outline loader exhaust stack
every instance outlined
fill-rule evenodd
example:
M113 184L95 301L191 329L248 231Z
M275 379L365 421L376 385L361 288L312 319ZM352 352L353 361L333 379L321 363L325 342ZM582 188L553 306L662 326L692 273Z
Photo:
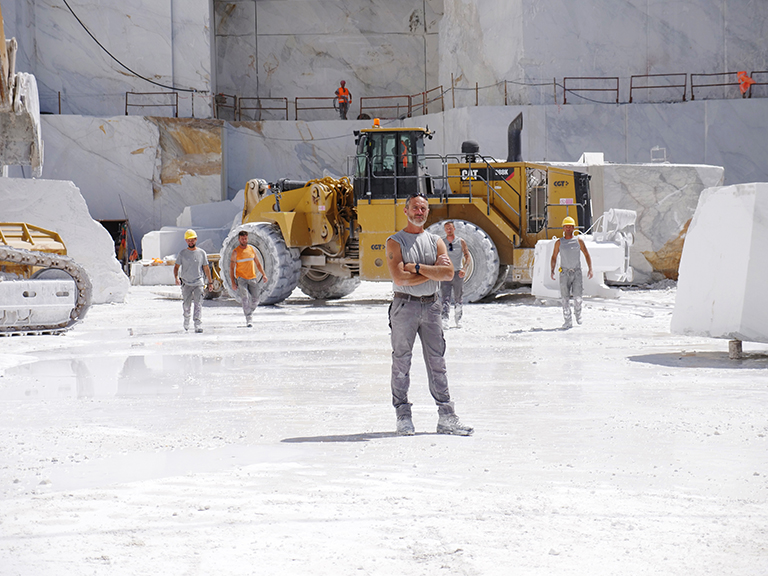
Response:
M523 116L521 112L508 126L508 153L507 162L522 162L521 135L523 127Z

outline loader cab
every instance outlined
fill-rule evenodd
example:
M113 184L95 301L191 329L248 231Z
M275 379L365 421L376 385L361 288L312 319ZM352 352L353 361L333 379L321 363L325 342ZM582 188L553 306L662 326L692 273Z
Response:
M354 193L357 200L388 199L406 198L414 193L431 194L431 183L423 165L425 136L431 137L431 133L426 129L402 128L384 129L375 127L355 133L357 146L355 161Z

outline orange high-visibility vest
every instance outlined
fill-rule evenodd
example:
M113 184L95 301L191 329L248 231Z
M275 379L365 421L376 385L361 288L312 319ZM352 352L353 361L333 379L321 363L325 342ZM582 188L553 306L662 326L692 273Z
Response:
M401 142L402 148L401 156L402 160L402 164L403 168L407 168L408 166L408 160L407 145L405 142Z
M350 94L349 90L344 87L340 87L337 91L338 99L339 103L348 103L350 100Z

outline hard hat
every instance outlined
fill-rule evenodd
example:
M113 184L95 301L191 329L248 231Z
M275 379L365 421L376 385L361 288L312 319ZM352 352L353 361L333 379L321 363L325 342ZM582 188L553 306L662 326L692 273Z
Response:
M345 81L343 80L341 80L340 83L341 86L344 86L345 85Z
M185 232L184 236L185 240L193 239L197 239L197 235L195 231L191 229L189 229Z
M562 222L562 226L564 227L569 225L571 226L575 226L575 221L572 217L568 216L567 215Z

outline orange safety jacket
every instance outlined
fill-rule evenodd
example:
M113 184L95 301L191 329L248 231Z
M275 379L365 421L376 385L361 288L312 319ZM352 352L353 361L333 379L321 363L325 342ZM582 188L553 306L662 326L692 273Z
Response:
M339 103L350 103L350 94L349 90L344 87L338 87L340 88L336 91L338 98Z
M255 250L252 245L247 245L244 247L238 246L234 249L232 258L236 261L235 272L235 278L252 279L256 278L256 270L255 261L256 255Z

